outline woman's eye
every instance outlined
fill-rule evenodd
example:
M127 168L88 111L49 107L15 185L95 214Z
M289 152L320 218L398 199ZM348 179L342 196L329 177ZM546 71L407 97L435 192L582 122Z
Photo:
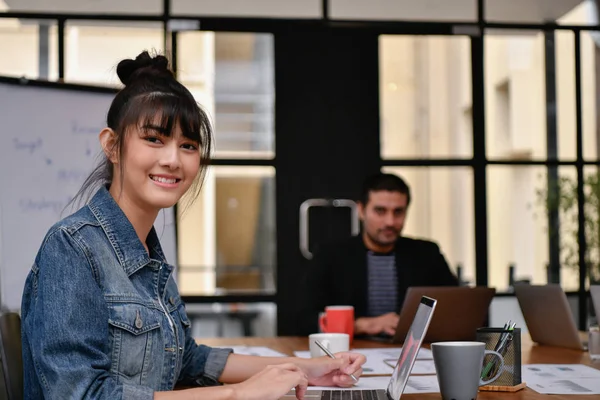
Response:
M192 150L194 151L198 149L198 146L197 146L193 144L183 144L182 147L187 150Z
M160 139L158 137L152 136L148 136L144 138L147 141L151 143L155 143L157 144L161 143Z

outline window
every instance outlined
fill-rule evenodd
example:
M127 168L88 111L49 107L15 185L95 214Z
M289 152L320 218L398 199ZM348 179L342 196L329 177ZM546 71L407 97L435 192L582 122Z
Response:
M57 31L55 22L19 19L0 19L0 55L0 75L19 77L24 77L30 79L48 79L52 80L57 78Z
M509 287L510 266L514 267L513 281L527 281L533 284L560 283L565 290L576 290L578 286L578 259L573 260L571 255L574 250L577 254L577 215L576 192L571 191L576 180L575 167L560 167L557 171L558 181L563 190L556 192L557 185L548 182L548 168L541 166L488 166L488 191L487 195L488 211L488 242L489 284L499 291L506 291ZM560 255L559 262L560 274L554 277L550 259L549 235L558 234L559 242L558 250ZM548 215L554 211L558 212L558 224L551 226ZM573 195L576 201L573 205Z
M199 198L178 220L179 285L183 295L210 294L224 290L230 291L273 292L275 288L275 261L276 251L275 228L275 169L270 166L253 166L231 166L221 165L212 167ZM274 155L274 106L273 37L268 34L194 32L181 32L177 34L178 56L177 65L180 78L213 118L215 130L215 159L271 159Z
M468 38L460 37L431 37L427 36L381 35L380 40L380 73L381 153L383 159L412 158L424 159L433 158L466 158L472 156L471 103L470 44Z
M164 54L162 26L160 23L134 22L68 21L65 30L65 82L120 87L121 84L116 74L116 66L120 60L127 58L135 58L141 51L146 50L152 53Z

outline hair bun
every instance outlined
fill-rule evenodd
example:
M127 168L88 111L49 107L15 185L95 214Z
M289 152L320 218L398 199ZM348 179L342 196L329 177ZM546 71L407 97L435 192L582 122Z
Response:
M135 60L127 59L120 61L117 67L117 74L119 78L124 85L128 85L137 78L144 75L156 76L159 75L166 75L172 77L173 75L169 68L169 61L165 56L159 55L152 57L150 55L146 50L137 56Z

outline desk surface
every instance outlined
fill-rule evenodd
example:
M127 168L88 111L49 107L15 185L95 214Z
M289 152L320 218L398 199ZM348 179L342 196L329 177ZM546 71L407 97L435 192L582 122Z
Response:
M600 363L592 364L588 353L580 351L551 347L534 345L528 338L522 337L522 360L524 364L545 363L562 364L584 364L600 369ZM214 346L233 346L237 345L256 346L265 346L286 354L292 355L295 350L308 350L308 342L306 337L281 337L269 338L247 337L245 338L224 338L198 339L199 343ZM596 400L599 396L589 395L542 395L528 388L526 388L518 392L510 393L480 392L477 400L576 400ZM388 345L382 342L355 340L352 347L359 348L396 347L398 345ZM440 393L433 394L403 395L402 399L441 400Z

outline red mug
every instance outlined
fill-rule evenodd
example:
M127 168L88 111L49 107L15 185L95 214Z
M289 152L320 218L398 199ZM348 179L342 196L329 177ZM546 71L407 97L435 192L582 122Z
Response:
M351 341L352 341L354 328L354 306L327 306L324 313L319 316L319 324L320 328L323 333L344 333L348 334Z

